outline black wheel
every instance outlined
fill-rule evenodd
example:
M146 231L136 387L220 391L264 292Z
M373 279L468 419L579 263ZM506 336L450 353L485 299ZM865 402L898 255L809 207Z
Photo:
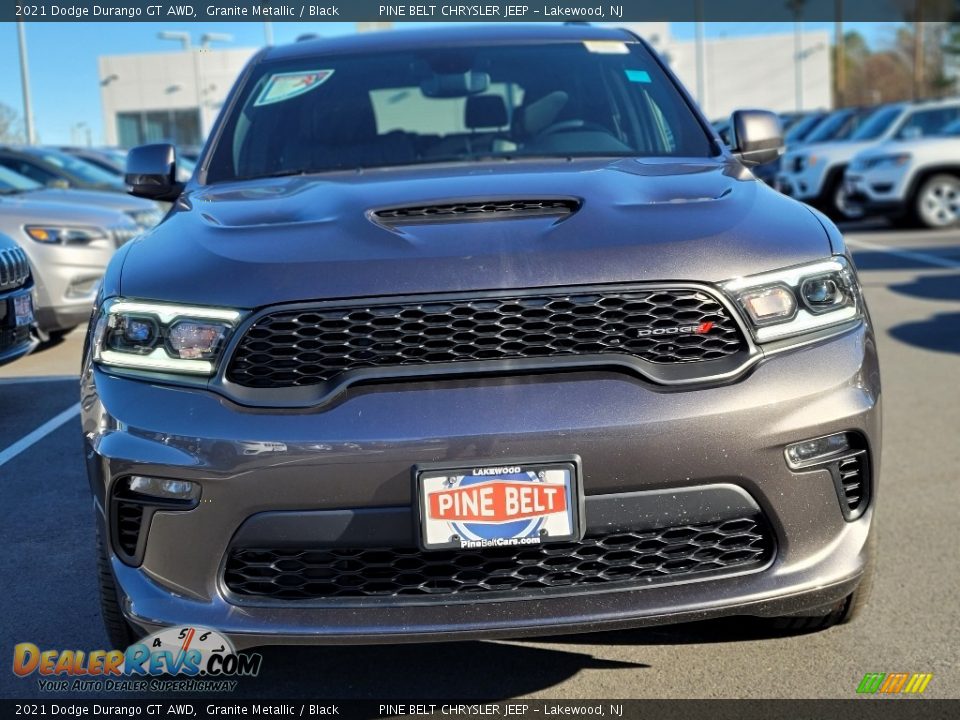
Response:
M843 181L843 171L833 174L828 180L823 195L822 208L825 214L834 221L855 220L863 218L865 214L863 208L849 200L845 191Z
M869 559L860 583L852 593L837 603L827 614L811 616L786 616L772 619L773 627L779 631L799 632L825 630L831 627L848 623L856 619L862 612L866 606L874 584L876 559L874 534L869 541Z
M101 614L106 632L109 639L111 648L124 650L138 639L137 634L123 616L120 604L115 580L99 528L96 534L98 569L98 579Z

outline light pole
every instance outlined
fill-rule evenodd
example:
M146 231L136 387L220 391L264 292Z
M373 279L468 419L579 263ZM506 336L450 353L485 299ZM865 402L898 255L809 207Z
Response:
M703 0L695 0L695 44L696 66L697 100L703 112L707 114L706 75L706 53L704 32L703 11Z
M272 46L274 42L273 29L273 23L269 21L263 22L264 28L265 44L268 46Z
M35 141L35 134L32 110L32 105L29 81L29 74L24 23L22 20L17 22L20 67L23 102L23 106L26 141L27 145L33 145Z

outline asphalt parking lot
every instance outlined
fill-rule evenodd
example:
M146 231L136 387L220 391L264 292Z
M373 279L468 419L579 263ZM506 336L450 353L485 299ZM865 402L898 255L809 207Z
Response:
M848 233L878 331L884 384L884 445L878 516L879 567L873 598L864 616L851 625L806 635L762 635L746 621L718 621L647 630L521 641L386 647L265 648L261 677L241 682L235 696L436 699L536 697L547 698L821 697L851 698L865 672L933 672L926 696L960 697L960 668L956 649L960 643L960 568L957 539L960 396L960 232L916 232L855 228ZM6 494L0 510L0 535L6 552L0 554L4 591L0 599L6 654L16 642L30 641L43 648L106 648L97 605L92 518L80 447L76 380L83 334L75 331L61 343L0 370L0 482ZM22 680L0 670L0 697L36 697L36 679Z

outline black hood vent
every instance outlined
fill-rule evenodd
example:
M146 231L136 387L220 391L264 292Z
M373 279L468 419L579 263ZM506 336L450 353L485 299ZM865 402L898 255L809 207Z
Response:
M419 224L425 222L455 222L476 220L509 219L542 216L565 216L576 212L580 206L580 202L574 199L554 198L556 199L482 200L381 209L371 213L378 222L389 225L410 224Z

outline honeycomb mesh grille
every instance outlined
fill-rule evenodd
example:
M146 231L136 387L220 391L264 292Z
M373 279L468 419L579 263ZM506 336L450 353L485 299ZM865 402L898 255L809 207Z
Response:
M517 547L423 552L415 548L294 549L235 548L230 551L224 577L227 586L234 594L288 600L420 596L443 596L572 587L581 588L640 581L654 581L688 575L754 567L765 564L773 554L773 541L760 518L750 517L696 525L684 525L646 532L624 532L606 535L589 535L580 542Z
M21 248L0 249L0 291L24 286L30 275L30 265L25 253Z
M13 347L25 344L30 341L30 329L27 325L13 328L0 328L0 351L8 350Z
M510 218L547 215L567 215L576 211L580 205L577 201L563 199L535 200L503 200L441 204L398 208L385 209L374 212L374 216L383 223L396 224L430 221L455 221L476 219L481 220L493 218Z
M361 368L423 365L428 363L614 354L633 356L654 363L690 363L726 358L746 347L737 325L717 299L696 288L519 295L508 297L319 307L272 313L259 318L246 332L236 348L226 373L229 380L245 387L268 388L313 385L332 380L344 372Z

